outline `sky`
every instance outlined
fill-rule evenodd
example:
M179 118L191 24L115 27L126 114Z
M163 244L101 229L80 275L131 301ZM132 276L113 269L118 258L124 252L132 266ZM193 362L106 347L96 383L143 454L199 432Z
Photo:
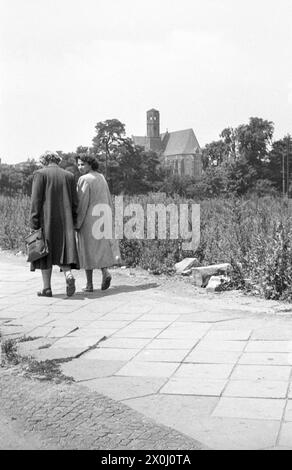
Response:
M201 146L218 139L221 131L226 127L247 123L250 117L259 117L275 122L274 140L292 132L292 0L40 0L0 0L0 158L6 163L14 163L37 157L46 150L74 151L78 145L91 145L96 122L116 118L125 123L127 135L146 135L146 110L153 108L160 110L161 132L193 128Z

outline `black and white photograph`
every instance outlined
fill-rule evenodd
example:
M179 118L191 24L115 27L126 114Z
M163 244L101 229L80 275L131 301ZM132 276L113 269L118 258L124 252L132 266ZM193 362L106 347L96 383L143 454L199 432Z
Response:
M292 0L51 0L0 0L0 451L71 451L72 464L83 450L94 465L130 468L195 465L199 450L292 450Z

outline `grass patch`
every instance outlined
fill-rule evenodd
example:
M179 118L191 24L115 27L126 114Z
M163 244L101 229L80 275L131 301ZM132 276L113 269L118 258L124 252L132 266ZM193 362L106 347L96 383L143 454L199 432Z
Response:
M18 340L19 343L33 341L39 339L40 337L25 336L25 335L21 337Z
M66 382L67 383L71 383L75 380L71 377L65 376L60 369L60 364L64 361L51 360L39 361L29 356L22 356L18 353L17 344L22 341L11 339L2 340L1 345L1 366L6 368L13 367L19 367L26 377L33 378L44 381L52 381L56 383Z

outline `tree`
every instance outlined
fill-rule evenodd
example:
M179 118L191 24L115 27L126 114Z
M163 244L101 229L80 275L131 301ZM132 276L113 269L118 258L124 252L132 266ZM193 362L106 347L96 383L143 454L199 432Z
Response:
M161 180L160 173L158 169L160 163L157 154L151 151L144 151L142 147L136 146L133 143L132 139L125 138L119 149L119 153L117 159L117 166L112 179L113 187L113 192L123 192L129 194L133 194L144 193L155 190Z
M229 153L229 149L227 143L222 140L217 140L219 141L214 141L208 144L206 144L202 151L203 169L205 169L211 166L217 166L223 163L228 157Z
M255 183L257 179L257 173L254 167L243 157L238 160L228 162L224 168L226 180L226 192L229 194L233 194L239 196L244 195Z
M240 125L236 130L236 135L240 156L245 158L247 162L257 168L263 164L267 159L270 145L271 146L274 128L274 124L272 122L255 117L251 117L248 125Z
M282 139L273 142L272 147L269 153L268 157L268 161L266 165L266 177L272 181L276 188L280 191L288 192L287 188L289 189L289 194L291 189L287 187L290 186L292 181L291 174L292 176L292 140L289 134Z
M238 156L238 152L237 145L238 147L237 136L237 129L233 129L232 127L228 127L223 130L220 135L227 149L227 154L229 158L235 160Z
M93 150L96 156L98 156L99 160L104 163L104 169L105 177L108 178L108 174L112 166L115 166L119 151L120 146L122 145L125 139L125 125L117 119L111 119L104 121L98 122L95 127L96 133L95 137L93 139Z

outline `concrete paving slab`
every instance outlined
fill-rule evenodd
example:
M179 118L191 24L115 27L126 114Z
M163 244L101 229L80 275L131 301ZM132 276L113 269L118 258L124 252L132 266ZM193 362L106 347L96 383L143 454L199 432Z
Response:
M73 331L77 331L79 329L78 325L71 324L73 325L70 327L63 327L53 326L53 327L47 335L47 337L61 338L66 336L73 332Z
M237 397L262 398L285 398L287 394L288 382L278 381L270 381L266 380L256 381L238 380L229 382L222 396Z
M30 334L31 336L40 337L47 337L50 332L52 331L53 327L54 326L50 325L48 326L38 326L30 330Z
M246 316L246 312L242 311L242 318L238 319L230 319L230 320L213 324L212 330L217 331L243 330L247 330L252 331L258 328L262 328L267 322L264 318L258 319L254 318L250 318Z
M188 353L188 350L178 350L180 349L173 350L160 349L162 350L155 349L153 350L148 349L149 350L144 350L138 353L135 359L135 360L139 361L162 362L176 362L180 363Z
M115 309L113 312L113 314L116 309L119 315L128 314L134 314L138 316L142 315L152 310L152 306L148 304L149 303L143 305L143 304L139 302L139 303L132 302L119 306L117 305Z
M259 381L263 380L272 381L280 380L278 381L288 381L291 373L291 367L287 366L278 366L256 365L237 365L232 373L231 378L232 381L237 380Z
M152 322L159 321L168 321L171 323L180 318L180 315L178 314L170 314L168 313L160 314L155 313L157 314L150 313L152 314L144 314L138 319L141 321L148 321Z
M85 327L81 326L76 330L69 334L68 337L73 337L80 338L78 337L96 336L96 335L100 336L104 336L108 337L112 335L112 334L116 332L116 329L113 329L91 328L90 325Z
M86 311L89 314L98 314L100 313L105 314L109 313L113 311L119 306L119 302L117 301L113 301L110 299L104 300L106 299L100 300L102 299L96 299L96 300L90 303L88 303L82 308L78 311L84 311L84 316Z
M253 365L251 364L268 365L292 365L292 354L286 353L243 353L239 361L239 364L246 364Z
M127 361L131 359L137 355L139 353L139 349L122 349L116 348L109 349L111 348L98 348L100 349L95 349L87 353L86 356L88 359L103 360L116 360Z
M114 377L110 377L91 380L85 383L90 390L93 390L119 401L125 400L132 398L156 394L168 378L142 377L121 377L116 376Z
M110 321L102 320L102 318L98 319L100 320L96 320L89 325L93 328L107 329L112 329L119 330L127 326L131 322L127 321Z
M195 349L186 356L184 362L190 363L194 363L225 364L231 364L235 365L239 358L241 353L240 352L208 351L198 351Z
M233 365L227 364L182 364L177 370L173 376L180 378L184 377L189 378L195 378L199 380L204 379L208 380L221 379L227 379L230 375L233 369Z
M281 341L290 341L292 337L292 329L288 327L284 328L271 327L269 328L262 328L257 330L253 332L251 339L254 340L260 340Z
M111 376L121 369L125 365L125 361L118 360L118 361L103 360L99 360L89 359L86 356L76 359L67 363L61 364L61 369L64 374L68 376L72 376L76 382L91 380L97 378L103 377L107 377Z
M242 352L245 348L247 344L247 342L243 341L213 341L205 339L202 339L195 349L196 352L208 351L219 352Z
M287 402L286 408L285 410L284 421L288 422L292 422L292 399L290 398Z
M271 446L275 445L280 425L278 421L264 420L251 420L241 419L219 418L211 418L201 420L193 425L193 430L187 435L196 436L200 436L201 441L210 448L214 450L264 450L267 446ZM186 425L185 430L190 426Z
M6 336L14 335L18 335L20 336L24 334L25 330L22 326L7 326L7 324L1 326L1 335L5 337Z
M140 350L144 348L151 340L152 339L138 338L114 338L112 337L101 343L100 343L99 347L102 348L110 348L131 349L135 349Z
M180 304L175 305L172 303L168 303L164 302L164 303L156 305L151 309L150 313L153 314L175 314L180 315L190 313L194 313L195 311L195 306L179 305Z
M222 397L219 402L211 416L213 417L237 418L242 419L271 420L281 420L286 403L284 399L273 399L251 398L236 398Z
M211 330L213 331L209 331L205 338L206 340L215 341L229 341L227 340L236 341L247 341L251 335L252 331L253 330Z
M101 318L104 314L105 313L96 313L88 312L85 306L84 308L80 309L75 312L68 314L67 319L73 321L77 321L81 320L85 321L86 320L92 322L96 321Z
M124 328L124 329L114 333L113 337L126 338L154 338L161 333L161 329L146 329L140 330Z
M18 347L17 347L19 354L24 355L28 355L33 351L40 349L40 348L49 347L53 344L55 340L51 339L43 338L39 338L31 341L27 341L18 343Z
M118 371L115 375L129 376L140 377L170 377L174 373L178 366L178 363L149 362L131 361Z
M194 339L196 340L190 339L152 339L148 344L145 349L173 349L171 350L178 349L185 349L190 350L194 348L197 343L198 345L199 339Z
M160 329L162 330L166 328L170 325L170 322L166 321L162 322L163 321L151 322L149 321L145 322L146 321L140 321L140 319L139 319L127 325L127 330L134 330L153 329Z
M236 316L226 312L197 312L199 313L184 314L179 317L179 321L186 322L214 323L233 320L234 318L238 318L238 315Z
M102 320L111 321L128 321L130 322L135 320L142 316L141 315L140 313L121 313L118 311L110 313L106 314L105 313L102 317L101 316Z
M160 333L157 339L181 339L196 340L200 340L206 333L205 331L195 330L178 329L172 328L167 328L167 329Z
M51 348L32 351L32 355L36 360L40 361L51 360L64 359L73 358L77 357L86 351L87 348L83 347L61 348L49 347Z
M52 347L53 348L58 348L56 349L63 348L87 348L92 347L96 345L102 341L104 337L99 335L95 335L97 336L87 337L81 337L77 338L73 337L64 337L66 338L57 339Z
M182 426L187 423L191 425L203 418L209 417L219 401L219 397L210 397L179 395L156 394L156 395L147 396L128 400L125 400L125 403L140 412L147 415L152 418L157 419L164 424L176 428L177 425Z
M174 395L154 395L154 396L131 399L124 401L127 405L167 426L169 426L194 438L198 439L211 449L224 449L228 450L245 449L265 449L266 447L275 445L280 425L278 421L251 420L222 418L211 418L209 417L218 402L219 397L205 397Z
M194 378L188 378L172 377L162 388L160 391L161 394L191 395L206 396L220 396L226 384L226 380L210 380Z
M212 325L204 323L194 322L188 322L174 321L169 327L169 329L181 330L186 331L197 331L207 333L205 332L209 331Z
M250 341L245 350L245 352L252 353L259 352L263 352L288 353L292 353L292 341L271 341L265 340L267 341Z
M279 441L279 446L282 446L292 449L292 422L286 422L288 423L283 423L283 425L280 432Z

